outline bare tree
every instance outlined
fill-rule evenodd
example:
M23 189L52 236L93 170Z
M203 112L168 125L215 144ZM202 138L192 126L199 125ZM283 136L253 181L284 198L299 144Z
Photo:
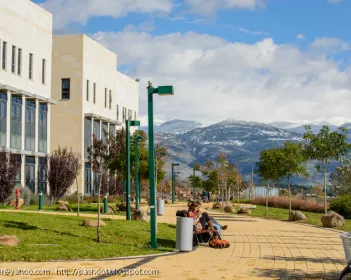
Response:
M16 155L13 154L9 152L6 152L4 148L0 152L0 203L4 203L8 198L11 194L15 185L15 179L18 172L20 168L20 164L18 162L17 164Z
M50 189L49 198L51 199L51 203L64 196L73 184L79 174L82 166L81 157L79 153L73 153L72 149L64 148L59 147L58 149L53 152L51 156L46 158L48 159L45 162L45 168Z

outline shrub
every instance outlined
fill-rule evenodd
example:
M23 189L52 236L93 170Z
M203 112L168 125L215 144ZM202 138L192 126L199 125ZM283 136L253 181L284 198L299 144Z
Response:
M323 213L324 209L324 206L316 201L309 200L293 199L292 198L291 204L292 210L297 210L311 212L319 213ZM289 209L289 201L288 197L273 197L268 199L268 205L269 207L278 208ZM264 206L266 205L266 198L264 197L258 197L250 202L253 204Z
M330 210L332 210L338 213L344 217L344 218L349 219L351 218L351 194L346 195L340 196L334 199L330 202Z
M84 202L87 203L98 203L98 196L84 196L83 199ZM108 196L108 203L115 203L117 202L119 197L117 196ZM103 202L104 197L102 194L100 197L100 201Z
M33 193L31 193L30 198L30 205L39 205L39 194ZM51 201L48 197L47 195L44 195L43 205L51 205Z
M8 203L9 201L17 199L16 198L16 189L18 188L20 191L20 198L22 198L24 203L24 205L30 205L31 203L31 199L32 193L30 189L26 187L22 187L16 187L12 190L11 194L8 198L6 202Z

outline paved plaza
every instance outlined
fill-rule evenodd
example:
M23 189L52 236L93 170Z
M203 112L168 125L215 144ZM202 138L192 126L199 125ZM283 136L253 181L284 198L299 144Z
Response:
M160 272L158 276L143 276L137 275L124 277L115 275L95 276L82 276L78 279L119 279L123 278L144 280L149 279L179 279L194 280L237 279L337 279L339 273L345 265L344 253L338 231L324 229L311 226L288 222L269 220L247 216L234 215L216 212L208 210L220 223L228 225L228 229L224 232L224 238L230 242L231 246L227 249L211 249L205 243L192 253L172 253L161 256L152 256L136 257L114 260L92 261L78 261L31 263L1 263L0 267L14 269L20 268L37 269L50 269L52 272L51 276L22 277L21 279L77 279L77 276L60 276L53 274L59 268L71 269L139 269L143 270L156 269ZM166 205L164 216L158 217L158 222L172 223L176 222L175 212L185 208L185 204ZM116 216L116 219L125 218Z

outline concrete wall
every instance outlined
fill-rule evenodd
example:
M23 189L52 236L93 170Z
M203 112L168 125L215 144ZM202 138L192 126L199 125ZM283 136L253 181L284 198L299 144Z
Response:
M41 7L28 0L0 0L0 56L2 59L2 53L3 41L7 42L6 71L3 71L0 64L0 84L6 82L7 85L39 95L50 98L51 86L51 63L52 41L52 15ZM16 46L15 65L15 74L11 72L12 46ZM22 64L20 76L17 70L18 52L18 48L22 49ZM33 79L29 80L29 54L33 53ZM46 59L46 75L45 84L42 84L42 60Z

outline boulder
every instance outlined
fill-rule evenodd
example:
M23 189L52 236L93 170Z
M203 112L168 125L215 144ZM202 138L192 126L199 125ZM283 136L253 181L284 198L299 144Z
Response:
M115 209L113 207L109 206L108 207L107 212L108 214L112 214L116 213ZM100 212L100 213L104 214L104 206L103 205L99 208L101 209Z
M64 204L59 204L59 205L56 209L56 211L69 211L73 212L73 211L68 205Z
M60 204L69 205L69 202L61 200L58 200L56 204Z
M321 220L322 223L324 227L330 227L328 228L339 227L344 226L345 222L345 221L344 217L339 214L331 210L327 212L327 214L322 215Z
M238 214L251 214L251 210L249 208L241 207L238 212Z
M118 211L122 212L126 212L127 207L126 203L120 203L122 204L117 204L116 206L118 210ZM135 206L133 205L131 205L131 212L135 211Z
M96 227L98 226L98 220L84 220L83 222L83 226ZM106 225L104 221L100 220L100 226L104 226Z
M224 208L224 212L231 213L235 213L235 211L234 207L227 205L229 206L225 206Z
M218 203L214 203L212 207L214 209L222 209L223 208L221 203L217 202Z
M16 237L18 236L1 235L0 236L0 245L7 246L17 246L19 243L20 242L18 238Z
M293 210L289 215L289 221L296 221L303 220L307 220L307 218L301 211L297 211Z
M165 202L165 204L170 204L172 202L170 200L166 199Z
M12 207L16 207L16 200L11 200L10 202L9 200L8 206ZM19 198L18 203L19 208L23 206L24 204L24 200L21 198Z
M148 216L147 212L146 212L142 210L136 210L135 212L134 210L133 216L132 214L131 220L140 221L148 221Z

